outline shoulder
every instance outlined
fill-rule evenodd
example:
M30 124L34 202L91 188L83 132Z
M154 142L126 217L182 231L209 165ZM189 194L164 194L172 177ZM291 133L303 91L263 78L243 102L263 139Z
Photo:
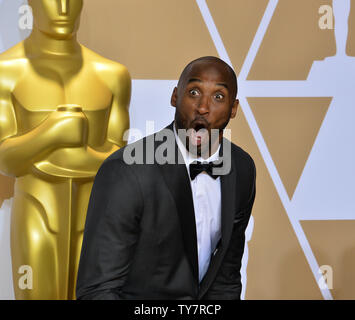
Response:
M107 80L111 80L113 78L117 80L118 79L121 81L130 81L131 78L127 68L122 64L118 62L108 59L85 47L85 46L81 45L84 60L92 64L98 75L102 77L107 78Z
M0 66L1 80L6 80L5 82L9 84L9 77L15 79L19 77L25 69L28 63L28 60L25 55L24 51L23 42L18 43L18 44L4 52L0 54ZM0 81L3 85L5 81Z
M132 169L134 166L129 164L127 160L125 159L126 155L125 154L125 150L128 146L125 146L114 152L107 158L104 161L101 165L96 175L95 180L113 181L117 181L118 178L121 177L135 176Z
M239 146L231 142L231 149L234 156L235 156L239 159L241 159L245 161L250 163L254 163L254 161L253 159L248 152L243 149Z
M239 146L231 142L230 141L231 146L231 150L232 158L236 165L241 168L255 174L256 169L255 167L255 163L253 159L248 152L247 152Z
M11 61L22 59L25 57L24 43L22 41L5 51L0 54L0 62Z
M147 138L154 136L152 134L151 136L145 137L135 142L129 144L112 153L101 165L96 175L95 180L108 182L113 184L118 183L118 180L123 179L128 181L139 186L142 181L146 181L151 175L152 169L155 173L156 167L153 165L147 165L146 160L145 151L147 146L146 144Z
M113 162L119 165L131 165L136 163L132 163L132 160L139 160L140 156L144 159L143 153L145 153L150 145L151 144L147 143L148 140L153 141L153 152L155 149L155 137L158 133L154 133L154 134L146 136L134 142L128 144L111 154L104 162ZM138 164L144 164L138 162Z
M170 147L172 142L175 147L175 136L172 129L172 124L171 124L164 128L159 131L139 139L137 141L128 144L111 154L104 162L114 162L118 166L129 166L134 170L139 167L140 169L142 164L146 165L157 164L156 154L155 153L160 145L166 142Z

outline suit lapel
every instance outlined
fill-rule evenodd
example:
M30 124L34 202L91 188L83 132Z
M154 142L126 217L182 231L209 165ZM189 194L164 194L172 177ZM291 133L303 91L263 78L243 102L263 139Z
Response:
M165 181L175 201L176 206L180 221L184 246L192 271L197 283L199 278L198 264L197 241L195 217L191 186L186 166L183 162L177 162L183 158L175 141L175 150L176 164L167 164L157 166L160 168ZM200 285L199 298L202 298L215 278L219 268L228 248L232 233L234 216L240 202L241 191L240 186L237 182L238 176L236 165L236 159L230 158L231 164L231 168L229 174L221 175L221 239L216 252L212 255L209 267ZM172 124L165 129L173 130ZM223 153L223 143L221 146L221 156ZM227 139L224 142L230 143Z
M235 163L235 159L231 159L231 169L229 174L221 176L221 240L214 254L212 255L209 267L206 274L201 283L199 295L199 298L202 298L215 278L219 268L228 248L230 240L232 234L234 217L236 211L239 206L240 200L240 184L237 183L237 169Z
M168 187L174 199L179 217L181 228L185 251L187 256L194 276L198 283L198 264L197 241L195 217L192 194L189 176L181 154L175 141L175 152L176 164L171 164L159 165L166 184ZM172 124L166 128L172 130ZM180 162L178 162L179 156L180 158Z

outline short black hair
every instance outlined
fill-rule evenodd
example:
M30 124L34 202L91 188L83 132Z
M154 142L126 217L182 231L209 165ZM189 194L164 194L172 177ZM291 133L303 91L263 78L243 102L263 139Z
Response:
M235 88L235 92L232 93L234 94L233 99L237 98L236 97L238 92L238 86L237 77L235 72L233 68L227 63L221 59L217 57L213 56L205 56L196 59L187 64L187 65L182 72L179 79L178 86L178 88L181 83L181 82L194 64L200 62L207 61L220 63L226 66L230 74L233 85L233 88Z

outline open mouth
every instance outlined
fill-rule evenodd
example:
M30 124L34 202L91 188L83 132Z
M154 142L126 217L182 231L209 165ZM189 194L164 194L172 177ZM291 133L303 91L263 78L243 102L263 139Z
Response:
M197 133L199 130L206 129L206 125L202 123L195 123L193 127L193 128Z
M190 143L191 143L196 146L199 146L208 141L209 135L207 124L199 121L200 122L195 122L192 127L192 130L190 130L190 134L189 137Z

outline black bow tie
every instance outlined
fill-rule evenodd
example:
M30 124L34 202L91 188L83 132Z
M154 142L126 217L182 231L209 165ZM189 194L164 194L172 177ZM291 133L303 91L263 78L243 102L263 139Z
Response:
M223 166L223 164L222 162L217 164L213 162L203 162L198 161L191 163L189 166L190 172L190 176L191 180L194 180L197 175L204 171L214 179L215 179L221 175L219 175L213 174L213 168L219 168Z

